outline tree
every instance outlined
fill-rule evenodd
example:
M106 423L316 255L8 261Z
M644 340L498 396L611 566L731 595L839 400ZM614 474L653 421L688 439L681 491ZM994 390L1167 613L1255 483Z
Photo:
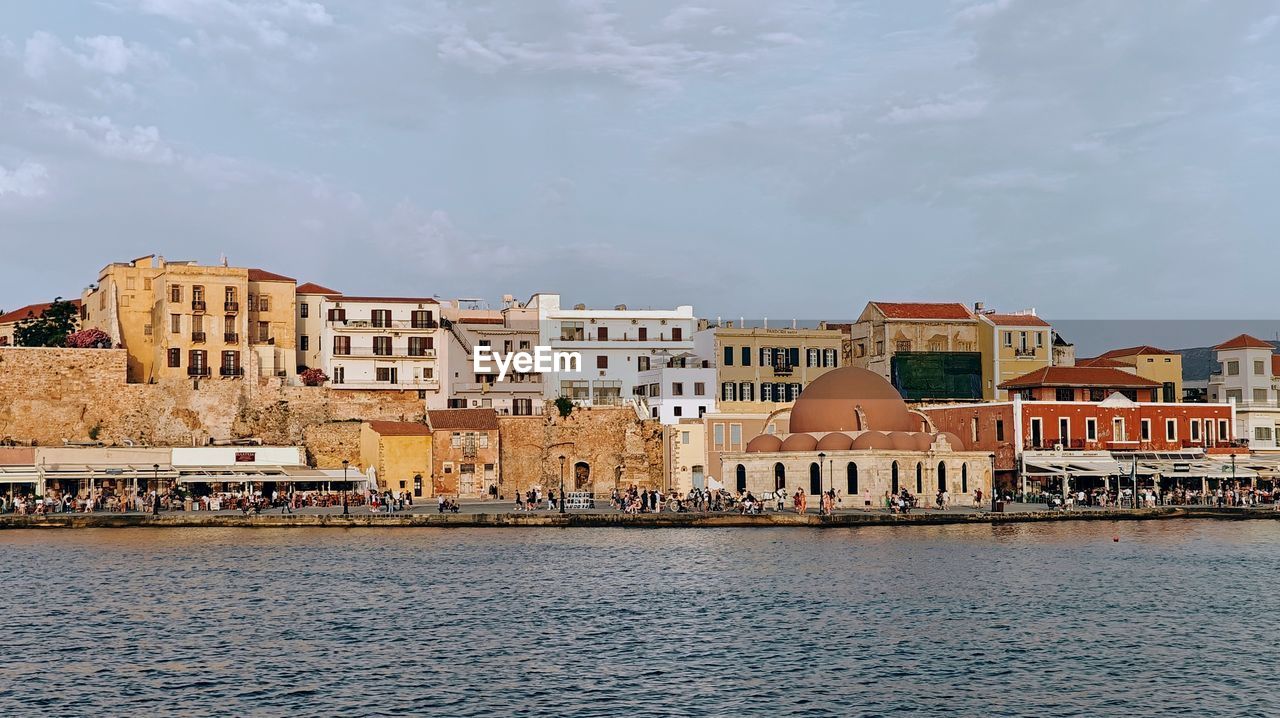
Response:
M29 315L17 323L14 332L14 341L16 346L31 347L64 347L68 335L75 331L78 323L78 309L71 303L58 297L37 317Z
M568 417L572 412L575 406L573 400L563 395L554 400L554 404L562 418Z

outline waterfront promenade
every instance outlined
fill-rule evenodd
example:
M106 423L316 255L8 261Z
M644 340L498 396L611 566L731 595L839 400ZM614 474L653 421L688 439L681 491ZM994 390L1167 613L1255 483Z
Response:
M864 526L926 525L1118 520L1221 519L1225 520L1280 519L1280 513L1270 506L1254 508L1220 508L1205 506L1170 506L1134 509L1079 508L1067 511L1046 509L1040 504L1012 504L1003 513L963 508L917 511L907 514L892 514L884 511L838 510L831 516L788 511L746 515L733 512L670 512L630 514L608 509L572 510L562 514L554 510L512 511L506 502L463 503L458 513L439 513L433 504L390 513L372 512L366 507L354 507L344 516L340 507L305 508L282 514L278 508L247 514L237 511L167 511L157 514L133 512L55 513L43 515L0 514L0 529L33 528L225 527L378 527L397 528L420 527L621 527L649 528L682 527L805 527L822 528Z

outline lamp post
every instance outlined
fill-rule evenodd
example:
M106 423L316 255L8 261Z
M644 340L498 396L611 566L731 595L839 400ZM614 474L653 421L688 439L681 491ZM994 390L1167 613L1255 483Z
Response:
M160 486L158 476L159 464L153 464L153 475L155 486L155 492L153 504L153 515L159 516L160 496Z
M341 461L344 473L343 511L344 516L349 515L348 500L349 491L348 478L348 471L349 461L345 459Z
M819 469L820 473L819 478L819 487L820 513L825 514L826 507L825 500L825 478L823 475L826 455L825 452L819 452L818 456L819 460Z
M566 457L562 454L559 456L560 466L560 479L559 498L560 502L559 511L562 514L566 513L565 504L564 474Z

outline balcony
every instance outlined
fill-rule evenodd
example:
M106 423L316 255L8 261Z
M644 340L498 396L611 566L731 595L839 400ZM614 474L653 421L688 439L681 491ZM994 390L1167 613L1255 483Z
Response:
M345 380L341 382L332 382L328 385L333 389L373 389L396 390L422 390L439 389L440 381L434 378L416 380L410 379L402 380L394 383L386 381L380 381L367 379L359 380Z
M408 320L395 320L378 322L356 319L349 320L339 319L327 319L327 323L336 329L369 330L417 330L426 331L438 329L440 325L435 321L429 321L425 322Z
M187 371L188 377L207 377L211 375L210 367L206 366L189 366Z
M206 342L207 338L207 334L201 331L197 331L191 333L191 339L192 343L202 344Z
M224 333L224 343L229 344L235 344L239 343L238 333L233 332Z
M242 377L244 373L243 367L239 366L222 366L220 369L220 376L225 377Z
M198 313L202 313L206 311L206 302L202 300L192 300L191 305L192 311Z
M1036 355L1036 350L1033 346L1032 348L1014 348L1013 354L1017 358L1034 358Z
M529 381L523 382L504 381L491 383L481 382L462 382L454 383L451 387L454 392L461 393L531 393L540 394L543 390L543 384L539 381Z
M238 302L234 301L225 301L224 304L224 312L233 314L238 313L240 306Z
M344 352L333 351L332 356L336 357L351 358L382 359L390 359L399 358L417 360L435 359L437 350L429 349L420 354L410 354L406 349L394 348L390 353L377 353L371 350L351 350Z
M773 369L775 376L789 376L793 374L793 369L791 365L775 365Z

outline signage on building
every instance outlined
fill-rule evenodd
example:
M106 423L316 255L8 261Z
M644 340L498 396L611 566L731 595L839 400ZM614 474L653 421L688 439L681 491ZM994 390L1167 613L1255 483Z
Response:
M1173 472L1186 472L1190 471L1190 465L1186 463L1174 463L1173 466Z
M251 463L256 461L256 452L235 452L235 463Z

